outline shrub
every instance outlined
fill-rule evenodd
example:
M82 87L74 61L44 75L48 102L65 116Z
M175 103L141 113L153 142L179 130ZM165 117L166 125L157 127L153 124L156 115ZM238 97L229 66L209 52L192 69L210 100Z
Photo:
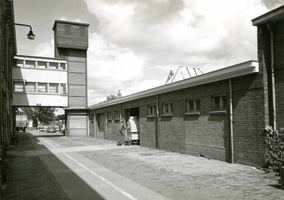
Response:
M283 152L284 148L284 144L281 140L281 134L283 134L284 132L283 128L280 132L278 130L274 130L270 127L268 127L264 130L266 130L265 146L266 148L265 155L266 163L266 167L271 170L277 173L279 173L279 171L280 167L284 165L284 154Z

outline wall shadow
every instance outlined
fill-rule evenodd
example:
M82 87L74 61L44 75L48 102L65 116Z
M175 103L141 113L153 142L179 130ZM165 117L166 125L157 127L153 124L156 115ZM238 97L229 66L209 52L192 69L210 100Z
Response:
M47 150L50 154L31 156L23 156L26 154L13 154L13 156L9 155L9 150L7 153L7 159L10 167L11 177L9 181L9 187L4 192L4 199L26 199L27 197L31 199L94 199L103 200L104 198L94 189L74 172L75 171L64 164L59 158L43 145L40 145L41 141L39 141L38 137L43 137L39 135L35 136L28 132L19 132L17 136L19 143L11 151L27 152L30 150ZM55 137L61 137L60 135ZM86 173L90 173L87 170ZM67 198L64 197L65 194Z

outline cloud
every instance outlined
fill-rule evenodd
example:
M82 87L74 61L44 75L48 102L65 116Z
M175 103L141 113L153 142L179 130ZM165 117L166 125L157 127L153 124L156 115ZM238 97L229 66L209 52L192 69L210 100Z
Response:
M107 39L100 35L96 33L89 34L89 36L88 63L88 77L89 99L89 104L97 103L105 99L108 95L112 94L116 95L119 89L126 89L143 90L151 88L156 86L160 84L158 80L153 80L145 79L144 69L145 67L145 59L135 54L131 49L127 48L120 47L114 44Z
M50 42L42 43L36 46L34 50L34 54L32 54L36 56L49 57L54 57L54 40L53 38Z
M148 59L147 67L153 67L165 65L190 65L194 67L202 67L211 62L222 61L239 62L250 59L256 59L256 29L251 24L251 19L267 11L267 8L258 0L247 1L247 0L234 1L220 0L216 1L196 0L180 0L174 1L164 0L148 1L110 0L106 1L100 0L95 1L85 0L90 13L94 14L100 21L98 28L98 34L102 35L112 43L124 48L128 48L138 55L142 55ZM226 65L226 62L220 64ZM214 69L215 65L211 67Z
M269 9L273 9L281 5L283 5L284 1L284 0L261 0L264 5Z

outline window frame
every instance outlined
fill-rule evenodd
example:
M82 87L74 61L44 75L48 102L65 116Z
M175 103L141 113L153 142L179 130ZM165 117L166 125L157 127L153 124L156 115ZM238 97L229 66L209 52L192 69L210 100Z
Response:
M13 84L13 92L16 93L24 93L25 91L25 87L24 82L18 81L14 81ZM21 84L22 88L22 91L16 91L16 84L20 84L19 85Z
M166 102L162 104L162 112L163 110L162 114L163 112L162 116L173 116L174 111L173 107L173 103L169 102Z
M36 83L34 82L29 82L25 84L24 85L24 92L27 93L36 93ZM25 88L29 85L31 85L31 83L34 87L34 90L32 91L27 91L27 88Z
M110 121L113 119L113 112L107 112L107 120Z
M147 108L147 117L155 117L156 116L156 112L157 108L155 104L151 104L153 105L148 105Z
M200 98L196 98L192 99L187 99L186 102L186 111L187 113L192 112L200 111L201 109L201 102ZM193 109L190 108L190 104L191 100L193 103ZM197 101L199 101L199 106L197 106Z
M226 111L228 108L228 96L226 95L215 95L213 96L212 97L212 111ZM219 104L221 106L216 108L216 102L215 104L216 98L220 99L219 100ZM224 100L224 98L225 98L227 99ZM225 101L225 104L224 102Z
M38 83L37 91L35 91L39 94L48 94L49 90L48 92L48 88L47 83ZM39 91L40 85L45 85L45 89L46 87L45 92L41 92Z

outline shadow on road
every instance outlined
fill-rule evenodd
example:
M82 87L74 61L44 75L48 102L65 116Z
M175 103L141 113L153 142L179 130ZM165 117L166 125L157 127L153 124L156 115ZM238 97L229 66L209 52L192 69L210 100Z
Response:
M28 132L25 133L21 132L17 134L17 136L19 143L11 151L27 152L30 150L45 150L51 153L47 155L33 156L24 156L25 152L17 154L22 156L13 155L9 156L9 150L7 153L7 159L9 164L11 176L7 187L4 192L4 199L57 199L95 199L102 200L104 199L100 194L77 175L75 171L67 166L45 146L41 142L37 137L60 137L63 135L38 135L34 136ZM53 176L55 172L57 176Z

